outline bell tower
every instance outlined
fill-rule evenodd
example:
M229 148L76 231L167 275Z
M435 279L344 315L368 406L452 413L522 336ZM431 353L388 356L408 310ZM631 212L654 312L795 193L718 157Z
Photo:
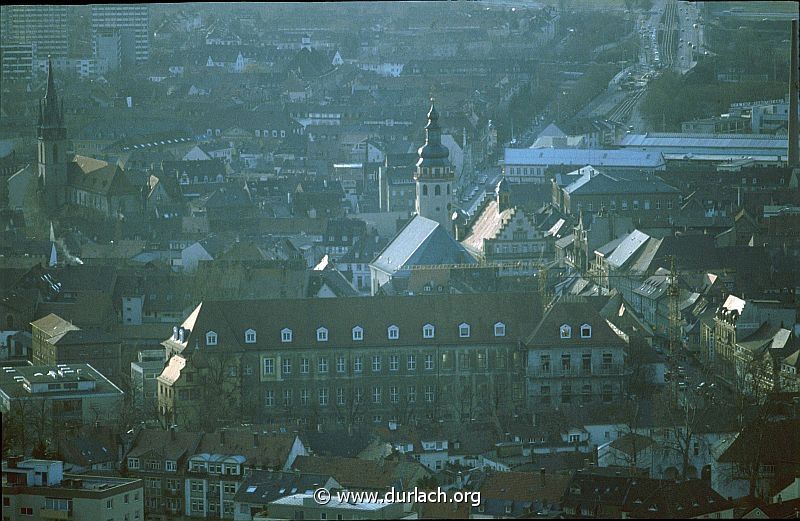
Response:
M52 210L57 208L64 203L66 197L67 175L67 141L63 113L63 103L59 104L58 96L54 84L52 60L48 59L48 71L46 92L44 98L40 100L37 127L38 182L47 202L48 208Z
M435 108L433 99L431 99L431 107L427 115L428 122L425 128L426 138L425 144L418 149L418 159L414 176L416 187L416 211L418 215L436 221L452 235L451 221L450 217L452 193L454 186L454 174L449 159L449 150L441 144L441 130L438 123L438 113Z

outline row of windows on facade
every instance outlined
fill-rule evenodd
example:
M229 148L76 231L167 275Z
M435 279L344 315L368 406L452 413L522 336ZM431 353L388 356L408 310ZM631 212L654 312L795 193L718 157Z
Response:
M370 399L372 404L383 404L383 387L376 386L371 389ZM329 388L318 388L317 393L317 402L319 406L329 406ZM388 393L389 403L396 404L400 403L401 388L397 386L391 386ZM434 403L436 398L436 390L434 385L424 387L424 403ZM336 406L346 406L348 399L345 388L336 388ZM265 407L273 407L277 405L275 390L266 390L264 403ZM284 389L282 393L282 406L289 407L293 405L293 389ZM299 405L304 406L311 405L311 391L307 389L300 389ZM406 403L412 404L417 402L417 386L409 386L406 390ZM358 404L364 404L364 388L355 388L352 397L353 403Z
M612 210L617 210L617 203L615 199L611 199L609 207L604 200L600 205L601 208L609 208ZM622 211L628 210L628 200L622 199L620 203ZM640 202L637 200L632 200L632 206L633 210L640 210ZM644 200L644 210L650 210L652 205L650 200ZM666 200L666 207L669 211L673 209L673 200ZM662 202L658 199L655 203L655 210L662 210ZM594 203L587 203L586 208L589 211L594 211ZM576 207L578 211L582 209L582 203L577 203Z
M432 195L438 196L442 195L441 185L437 184L438 185L434 185L434 194ZM428 196L429 194L428 185L423 183L422 188L422 196ZM446 194L449 195L451 194L450 184L448 183L446 186Z
M467 323L462 323L458 325L459 338L470 338L471 334L471 326ZM427 324L422 327L423 338L427 339L431 339L435 338L435 326L431 324ZM352 341L362 341L364 338L364 328L357 326L351 329ZM392 325L387 328L387 337L390 341L399 339L399 326ZM328 329L324 327L319 327L316 331L316 338L318 342L328 342ZM505 325L502 321L493 325L494 337L505 337ZM245 330L244 337L245 343L256 343L257 335L256 330L252 329ZM217 345L219 341L218 334L213 331L206 332L206 345ZM293 338L293 331L288 328L281 329L281 341L285 343L292 342Z
M540 364L541 372L546 373L551 372L551 358L550 354L542 354L540 357ZM572 361L571 354L565 353L561 357L561 366L562 370L567 371L571 369ZM611 367L613 363L613 353L603 353L602 358L601 367ZM581 358L582 368L588 370L591 366L592 353L584 353Z
M484 353L480 352L475 354L474 368L483 369L488 369L488 356ZM441 367L445 369L454 368L455 362L455 356L451 353L441 353ZM275 358L263 358L263 372L265 376L275 374ZM400 355L389 355L388 371L399 371L400 365ZM317 359L318 373L329 373L329 361L327 357L323 356ZM435 369L435 358L433 354L425 354L422 368L429 371ZM347 363L345 356L337 356L335 364L336 373L346 373ZM371 368L373 372L381 372L383 365L381 355L373 355L371 361ZM364 361L362 356L355 356L352 361L352 370L356 373L363 372ZM406 357L406 370L411 371L417 371L417 355L411 354ZM286 358L281 361L282 375L289 375L292 371L292 359ZM309 358L300 358L300 374L308 374L311 362ZM495 357L495 367L505 368L507 364L504 353L497 353ZM471 358L468 354L460 357L460 365L462 369L469 369ZM246 375L252 374L251 366L246 366L244 370Z
M566 384L561 386L560 404L572 404L574 393L571 385ZM581 398L581 403L593 403L594 397L592 386L588 384L582 386L580 394ZM538 396L541 403L546 405L551 403L551 399L557 396L552 394L550 386L541 386L539 395ZM604 403L608 403L613 401L614 390L612 384L606 384L601 387L601 398Z

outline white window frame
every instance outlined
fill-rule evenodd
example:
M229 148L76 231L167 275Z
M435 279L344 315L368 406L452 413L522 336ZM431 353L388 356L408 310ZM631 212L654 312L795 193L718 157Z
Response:
M571 328L572 327L567 324L562 324L559 329L560 333L560 338L563 339L570 339L571 337Z
M285 328L281 330L281 340L283 343L287 343L292 341L293 334L292 330L288 328Z
M464 323L459 324L458 328L459 332L459 337L462 338L470 338L471 331L471 327L468 323L464 322Z
M328 329L324 327L319 327L316 331L316 337L318 342L327 342L328 340Z
M387 328L387 336L389 340L395 340L399 339L399 327L395 325L392 325Z
M423 327L423 338L427 339L431 339L435 337L435 326L431 324L425 324Z
M345 373L346 371L346 362L345 357L341 355L337 357L336 365L336 369L337 373Z
M257 335L255 330L251 328L245 331L245 343L251 344L256 342Z
M416 371L416 355L411 354L407 356L407 370L410 371Z
M494 324L494 329L493 327L495 337L505 337L506 333L506 327L504 323L502 322L498 322Z
M140 462L139 458L128 458L128 469L139 469L140 467Z
M586 339L591 338L592 334L592 328L590 324L582 324L580 328L580 335L582 339ZM588 334L584 333L588 330Z
M218 337L217 333L212 330L213 331L208 331L206 334L206 344L207 346L211 346L218 345Z
M275 371L275 362L274 358L264 358L262 364L262 371L264 375L273 375Z
M359 326L357 326L352 329L352 340L355 341L363 341L363 328Z
M434 355L432 354L427 354L425 355L424 368L426 370L433 370L434 368Z

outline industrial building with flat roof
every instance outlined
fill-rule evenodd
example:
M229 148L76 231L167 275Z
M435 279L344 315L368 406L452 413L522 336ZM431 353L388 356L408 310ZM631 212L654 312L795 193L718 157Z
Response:
M748 158L763 161L787 161L788 143L787 138L756 134L703 134L681 133L647 133L645 134L628 134L621 140L620 145L626 151L637 151L663 155L665 160L724 161Z
M648 172L664 170L666 166L664 159L660 152L629 150L610 150L596 149L542 148L537 149L529 148L506 148L504 153L503 168L503 173L506 179L515 183L536 183L541 184L547 182L545 175L548 168L556 167L565 172L591 165L596 168L601 168L606 171L625 171Z
M3 414L14 413L24 414L33 410L42 411L57 425L81 425L96 422L103 424L113 424L116 420L123 402L124 393L115 385L89 364L60 364L55 366L3 367L0 371L0 410ZM44 400L44 407L40 405Z

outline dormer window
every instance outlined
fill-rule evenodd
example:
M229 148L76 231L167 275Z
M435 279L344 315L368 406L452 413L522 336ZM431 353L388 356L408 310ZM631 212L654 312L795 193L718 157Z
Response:
M352 340L355 341L362 341L363 339L363 328L359 326L357 326L352 329Z
M288 328L285 328L281 330L281 341L285 343L287 342L291 342L292 340L292 330Z
M425 324L423 327L423 338L430 339L434 338L435 332L435 327L431 324Z
M565 324L560 327L560 338L563 339L567 339L571 338L571 328L569 325Z
M459 337L462 338L469 338L470 336L470 325L466 323L463 323L459 325Z
M328 340L328 331L325 327L321 327L316 330L316 333L317 341L322 342L327 342Z
M245 331L245 343L251 344L256 342L256 331L253 329L249 329Z
M399 338L399 328L395 325L391 325L387 330L388 339L393 340L395 340Z
M591 338L592 333L592 329L591 325L587 324L583 324L580 329L581 337L581 338L586 339Z
M206 345L208 346L217 345L218 341L218 337L217 334L213 331L209 331L206 335Z
M504 337L506 333L506 328L504 323L500 322L499 322L494 325L494 336L497 337Z

